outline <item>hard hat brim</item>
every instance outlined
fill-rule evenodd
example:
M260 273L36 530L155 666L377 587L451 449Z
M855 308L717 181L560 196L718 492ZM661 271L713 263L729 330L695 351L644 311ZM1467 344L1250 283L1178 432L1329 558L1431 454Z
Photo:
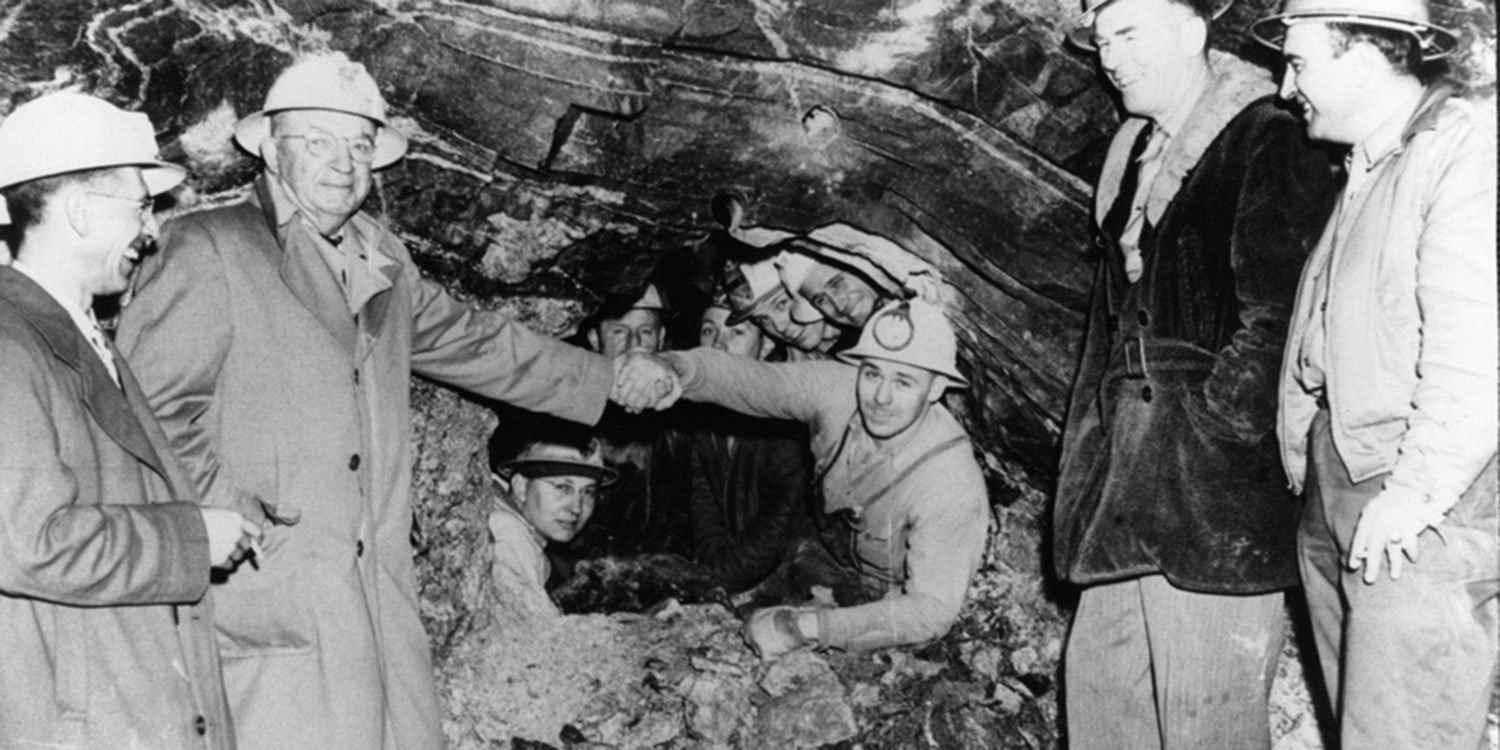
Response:
M1066 35L1067 40L1080 49L1091 52L1098 52L1092 40L1094 19L1100 11L1119 0L1103 0L1082 13L1074 19L1073 28ZM1224 14L1235 0L1218 0L1211 14L1211 20L1216 20Z
M877 359L920 368L947 377L954 387L969 387L969 381L955 369L943 368L934 368L927 365L912 361L908 361L883 350L872 351L867 348L858 346L834 355L839 359L849 364L857 366L866 359Z
M1335 10L1323 11L1310 10L1276 15L1255 22L1251 28L1252 36L1260 43L1275 50L1281 50L1287 27L1290 23L1302 22L1345 23L1379 27L1412 34L1418 41L1425 63L1448 57L1458 48L1458 38L1453 32L1428 22L1376 13L1362 13Z
M129 167L136 167L140 169L150 195L155 196L168 192L183 182L186 177L186 168L169 162L154 160L123 160L117 163L92 164L83 168L75 168L61 169L34 174L20 175L0 185L0 189L7 188L41 179L79 172Z
M618 479L618 472L611 468L594 464L554 458L531 458L507 461L496 468L496 472L508 480L518 473L528 477L576 476L595 479L602 486L610 485Z
M270 134L270 116L276 112L285 110L263 110L242 118L236 126L234 139L241 148L260 159L260 145ZM376 151L371 164L372 170L380 170L393 164L404 156L408 148L408 140L405 135L388 125L377 122ZM366 115L338 110L328 110L364 117Z
M790 316L793 321L803 325L807 325L823 321L825 317L821 311L809 301L797 293L789 293L792 299L792 304L790 310Z

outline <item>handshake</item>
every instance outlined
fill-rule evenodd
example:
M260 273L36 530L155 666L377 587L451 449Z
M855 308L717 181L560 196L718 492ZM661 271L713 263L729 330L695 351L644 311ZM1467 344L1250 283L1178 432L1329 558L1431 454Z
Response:
M614 380L609 398L630 413L638 413L648 409L663 410L673 405L683 395L680 380L666 358L656 354L641 352L628 352L613 358Z

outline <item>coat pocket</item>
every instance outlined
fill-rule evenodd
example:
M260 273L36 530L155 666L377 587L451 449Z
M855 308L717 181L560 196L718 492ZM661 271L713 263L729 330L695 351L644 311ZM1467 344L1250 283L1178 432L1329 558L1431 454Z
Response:
M278 560L273 541L268 533L267 548L271 550L271 559L266 561L262 570L242 568L232 575L228 583L214 588L214 618L221 653L224 658L243 656L292 655L312 652L317 644L316 624L312 606L303 583L305 575L285 560Z

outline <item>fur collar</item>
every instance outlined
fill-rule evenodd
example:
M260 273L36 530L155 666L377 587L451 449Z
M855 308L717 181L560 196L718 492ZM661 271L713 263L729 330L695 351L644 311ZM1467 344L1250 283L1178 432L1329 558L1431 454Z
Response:
M1147 199L1146 212L1148 221L1157 224L1186 177L1227 123L1256 99L1276 92L1268 71L1227 53L1210 50L1209 61L1213 76L1209 85L1193 108L1182 129L1169 143ZM1095 219L1100 222L1116 198L1131 146L1148 121L1142 118L1131 117L1122 124L1111 143L1096 192Z

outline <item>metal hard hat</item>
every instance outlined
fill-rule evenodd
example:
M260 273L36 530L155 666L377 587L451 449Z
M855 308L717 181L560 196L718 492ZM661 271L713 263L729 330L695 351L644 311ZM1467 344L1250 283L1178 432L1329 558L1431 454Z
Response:
M270 115L282 111L304 109L336 111L364 117L379 125L371 169L380 169L399 160L407 150L407 137L390 126L384 100L375 81L363 64L351 61L341 51L309 58L291 66L281 73L268 93L262 110L243 118L236 127L235 138L239 145L252 154L259 154L260 145L270 132Z
M1252 33L1259 42L1275 49L1281 49L1287 25L1301 22L1347 23L1386 28L1411 34L1419 41L1424 62L1446 57L1455 51L1459 39L1453 32L1431 23L1429 3L1425 0L1287 0L1279 14L1257 21L1252 27Z
M807 277L818 262L812 256L796 251L782 251L773 260L781 283L793 300L790 314L793 321L802 324L810 324L823 320L824 316L815 306L802 295L801 288Z
M1090 51L1096 51L1092 38L1094 21L1100 11L1120 0L1084 0L1082 13L1074 21L1074 27L1067 35L1068 40L1079 48ZM1210 19L1215 20L1224 14L1235 0L1188 0L1195 6L1206 6Z
M586 451L572 445L537 440L530 443L514 458L499 465L495 471L507 481L517 473L527 477L577 476L595 479L602 485L612 484L618 477L618 473L605 464L601 444L596 440L590 440Z
M153 127L146 114L124 111L94 96L69 92L60 92L42 96L18 107L0 123L0 189L47 177L86 170L116 167L139 167L150 194L155 195L168 191L182 182L186 174L184 167L160 160ZM0 204L0 223L10 223L8 214Z
M837 356L858 365L860 360L874 358L916 366L948 377L956 385L965 386L969 383L957 370L957 340L951 325L943 311L935 305L919 298L891 302L872 315L863 330L856 346Z

